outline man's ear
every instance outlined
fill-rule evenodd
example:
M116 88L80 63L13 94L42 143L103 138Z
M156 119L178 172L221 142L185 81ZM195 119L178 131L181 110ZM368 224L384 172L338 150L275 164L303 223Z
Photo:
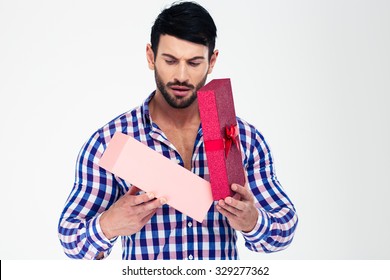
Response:
M154 70L155 65L154 61L155 61L154 53L152 49L151 44L147 44L146 49L146 56L148 63L148 65L149 69Z
M214 50L214 51L210 59L209 67L208 72L208 74L211 74L212 72L217 59L219 52L218 50Z

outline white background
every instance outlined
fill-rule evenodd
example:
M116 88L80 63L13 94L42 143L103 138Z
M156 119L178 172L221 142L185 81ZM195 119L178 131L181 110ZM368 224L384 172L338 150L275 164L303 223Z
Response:
M237 114L257 127L270 143L275 159L278 177L297 209L300 221L294 242L288 250L270 255L253 253L247 250L240 239L239 250L242 259L390 259L390 212L389 208L390 132L389 96L390 92L390 2L377 0L363 1L342 0L256 1L199 1L209 10L218 27L217 47L220 51L219 61L209 79L230 77L232 81ZM153 73L147 67L144 48L149 41L150 28L156 16L171 1L98 1L0 0L0 120L1 124L0 153L1 190L0 199L0 259L66 259L57 237L57 223L65 201L72 187L76 157L82 145L94 131L119 114L140 104L155 87ZM110 258L120 259L121 249L118 241Z

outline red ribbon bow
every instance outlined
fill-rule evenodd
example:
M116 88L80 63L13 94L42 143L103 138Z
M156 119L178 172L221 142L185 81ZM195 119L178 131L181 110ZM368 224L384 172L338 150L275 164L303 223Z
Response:
M233 144L235 144L238 150L239 148L238 134L239 134L237 125L232 125L228 126L228 124L225 128L225 135L223 139L206 140L205 142L205 146L206 152L208 151L212 151L225 150L225 157L227 157L230 150Z
M228 126L228 124L225 128L226 135L225 136L224 143L225 141L225 157L227 157L233 143L234 144L235 144L238 150L239 148L238 134L239 134L237 125L232 125Z

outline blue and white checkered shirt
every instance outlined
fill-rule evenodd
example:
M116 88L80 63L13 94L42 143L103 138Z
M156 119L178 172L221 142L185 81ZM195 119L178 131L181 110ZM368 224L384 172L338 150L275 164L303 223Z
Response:
M183 162L179 154L156 124L151 122L148 105L154 94L151 94L143 105L121 115L110 122L94 133L81 149L77 161L74 186L68 198L59 222L59 238L67 256L78 259L95 259L100 252L104 252L105 258L110 253L117 238L109 240L104 236L99 224L100 215L132 187L131 182L127 182L101 168L97 164L112 136L118 131L129 135L183 166ZM236 232L229 224L228 220L215 209L215 201L202 224L196 221L167 205L160 207L148 223L138 232L129 236L122 236L123 259L238 259L236 244ZM243 163L250 188L256 200L259 216L257 224L250 233L242 233L248 249L259 252L271 252L284 249L291 243L298 220L293 205L283 190L275 175L270 150L263 137L253 126L237 118L240 135ZM192 160L192 172L207 180L209 176L201 127L197 135ZM150 170L150 177L154 172Z

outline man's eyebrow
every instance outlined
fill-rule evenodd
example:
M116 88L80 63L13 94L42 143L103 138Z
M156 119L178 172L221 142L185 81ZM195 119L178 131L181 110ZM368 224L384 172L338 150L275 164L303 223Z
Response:
M160 54L163 56L165 56L176 60L177 58L172 55L165 53Z
M194 57L193 57L187 60L190 60L188 61L197 60L203 60L206 58L203 56L196 56ZM171 58L172 59L176 60L178 59L174 56L170 54L164 53L163 53L160 55Z
M206 58L202 56L196 56L190 59L191 60L203 60Z

